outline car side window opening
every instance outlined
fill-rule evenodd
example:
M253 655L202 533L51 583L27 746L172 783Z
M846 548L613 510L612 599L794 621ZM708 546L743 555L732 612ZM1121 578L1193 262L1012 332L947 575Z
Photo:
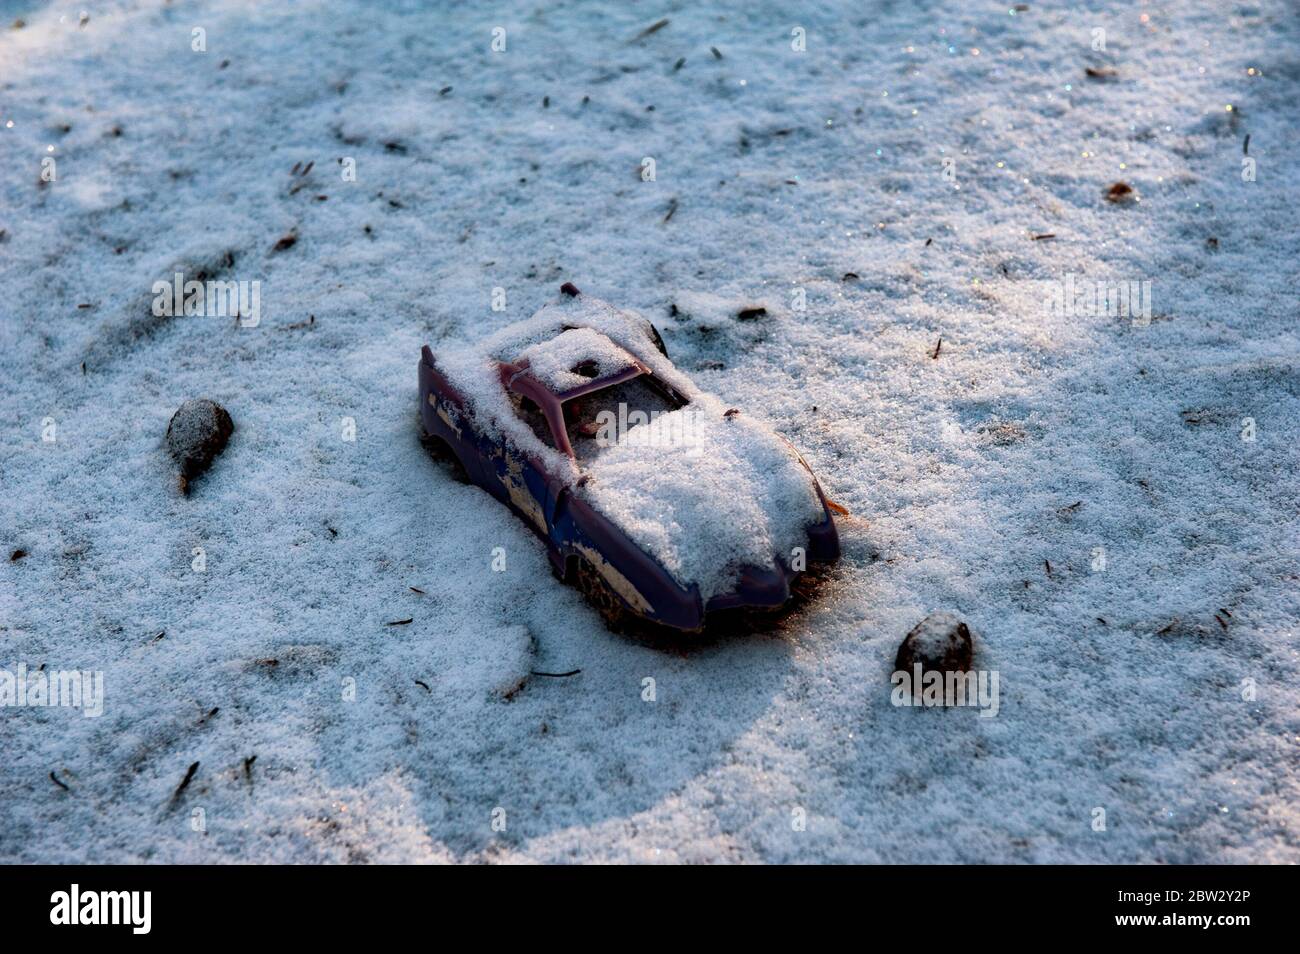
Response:
M688 402L653 378L645 374L626 381L565 401L562 406L567 434L575 456L580 461L589 461L623 437L626 432L641 423L683 407Z
M517 416L527 425L545 446L554 448L555 444L550 425L540 408L535 402L526 396L510 391L509 395Z

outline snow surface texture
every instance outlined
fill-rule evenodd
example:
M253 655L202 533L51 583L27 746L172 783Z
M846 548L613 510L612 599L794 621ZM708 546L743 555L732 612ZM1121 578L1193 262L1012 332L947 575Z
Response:
M1300 387L1296 325L1299 53L1294 7L1284 2L1127 4L826 4L796 16L785 3L422 8L416 4L82 3L3 5L28 25L0 33L0 539L26 557L0 560L0 664L105 670L104 716L38 708L0 709L0 858L27 861L1300 861L1297 512ZM475 488L455 483L418 446L415 373L420 344L476 340L552 300L564 280L655 319L676 363L706 389L775 423L853 516L840 521L846 557L819 597L776 632L669 651L609 634L573 589L557 586L529 529ZM893 708L888 677L900 639L930 610L954 611L978 633L974 667L1000 671L1001 710ZM261 320L152 316L150 288L179 270L261 283ZM236 426L228 447L185 499L162 437L176 407L204 395L228 408ZM1151 280L1151 323L1046 311L1042 281ZM1137 200L1111 204L1102 193L1122 178ZM38 186L42 158L56 159L58 180ZM1257 181L1242 181L1245 136Z

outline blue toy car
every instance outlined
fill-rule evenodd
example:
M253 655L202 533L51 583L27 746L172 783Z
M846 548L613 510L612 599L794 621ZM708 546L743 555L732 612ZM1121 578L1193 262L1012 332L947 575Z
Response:
M547 544L552 569L558 578L575 583L614 629L634 617L680 631L700 632L712 612L743 607L773 609L789 600L792 582L813 564L837 561L841 551L831 507L803 458L776 432L700 390L669 362L661 336L645 318L584 296L566 283L559 300L475 346L448 349L436 356L426 344L419 363L420 408L425 439L458 462L466 477L516 512Z

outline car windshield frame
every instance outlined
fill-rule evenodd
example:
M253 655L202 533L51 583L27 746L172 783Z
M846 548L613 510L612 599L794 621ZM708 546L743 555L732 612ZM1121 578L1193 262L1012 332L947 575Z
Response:
M587 382L559 393L553 392L528 372L527 364L511 365L503 362L500 367L501 380L507 390L532 400L542 412L550 427L553 447L577 463L578 458L569 439L563 407L566 402L608 389L643 376L668 399L683 407L689 404L689 400L654 375L650 368L638 360L631 367L612 375Z

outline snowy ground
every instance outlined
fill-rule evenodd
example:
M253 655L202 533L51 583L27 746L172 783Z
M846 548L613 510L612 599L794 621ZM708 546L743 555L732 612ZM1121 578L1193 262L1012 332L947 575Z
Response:
M0 859L27 861L954 861L1275 862L1300 860L1300 540L1297 166L1300 30L1288 2L825 4L794 15L787 3L462 5L214 2L2 3L0 86L0 667L104 670L104 716L33 707L0 709ZM551 300L563 280L654 319L683 371L786 433L853 517L842 522L846 557L816 601L771 633L668 649L609 634L575 592L552 582L540 542L483 492L452 482L417 443L416 364L421 343L475 339ZM899 641L922 615L955 611L977 632L976 666L1000 672L1000 713L894 708L888 680ZM237 429L225 454L184 498L161 440L174 408L201 395L228 407ZM178 270L262 283L258 326L212 317L153 318L151 285ZM1152 281L1153 322L1050 313L1042 289L1066 278ZM1139 200L1111 204L1102 192L1122 179ZM741 324L733 314L756 303L767 317ZM1241 178L1245 136L1257 181Z

